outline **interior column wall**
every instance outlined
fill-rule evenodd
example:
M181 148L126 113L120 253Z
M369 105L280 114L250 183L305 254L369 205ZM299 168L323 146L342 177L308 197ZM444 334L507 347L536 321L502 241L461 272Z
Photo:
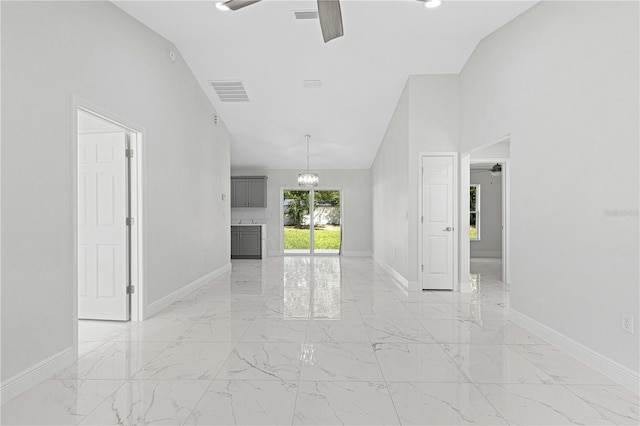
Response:
M409 247L407 242L409 238L409 153L410 85L407 81L373 163L371 169L372 191L372 214L373 256L375 260L389 270L395 272L400 279L407 282L410 273L409 266Z
M408 171L409 175L408 184L409 188L408 243L409 260L407 277L413 289L417 289L419 285L419 269L422 261L419 257L421 205L419 205L420 195L421 164L420 153L458 152L459 138L459 79L457 75L422 75L409 77L410 90ZM457 224L451 223L452 228L457 229Z

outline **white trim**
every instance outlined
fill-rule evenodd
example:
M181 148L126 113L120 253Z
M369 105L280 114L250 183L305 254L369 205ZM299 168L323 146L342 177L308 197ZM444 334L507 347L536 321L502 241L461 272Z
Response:
M166 296L148 305L145 311L145 320L158 313L173 303L180 300L189 294L221 275L231 270L232 266L231 263L227 263L227 264L199 278L191 283L184 286L178 289Z
M409 290L409 281L403 276L399 273L393 268L380 260L379 257L374 254L372 259L379 265L397 281L405 290Z
M372 252L370 251L343 251L341 254L346 257L372 257Z
M453 275L451 285L451 290L456 290L456 286L459 281L459 255L460 257L458 237L460 230L458 226L459 220L459 179L458 173L459 165L459 156L458 152L420 152L418 155L418 180L419 178L418 191L418 261L416 265L418 279L417 284L418 289L424 290L424 276L422 268L424 246L423 239L424 234L423 229L424 225L419 218L425 214L422 210L423 202L423 179L422 170L424 157L451 157L453 165L453 198L452 202L453 212L452 225L454 228L454 234L452 238L453 245L452 250L452 261Z
M639 372L634 371L599 353L594 351L551 328L511 308L509 310L509 320L536 334L555 346L571 355L587 365L603 374L637 394L640 393L640 376Z
M4 404L19 395L67 367L77 360L77 353L73 347L69 347L64 350L11 377L4 381L1 386L0 391L2 398L1 403Z
M511 208L511 194L510 175L511 177L510 163L509 158L501 163L502 167L502 204L503 202L502 221L503 230L502 239L502 280L507 284L511 282L510 278L511 264L511 254L510 250L511 244L511 221L510 216Z
M455 291L468 291L470 287L470 246L471 242L468 237L470 233L470 226L468 218L467 220L470 201L470 196L469 191L464 190L470 183L470 156L467 154L462 154L459 161L460 168L459 175L460 173L459 210L459 217L458 226L460 230L458 237L459 245L459 284Z

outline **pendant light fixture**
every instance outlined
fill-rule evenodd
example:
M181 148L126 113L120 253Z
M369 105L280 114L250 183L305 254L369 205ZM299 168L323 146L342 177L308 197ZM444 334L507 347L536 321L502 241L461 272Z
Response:
M306 173L299 173L298 182L299 186L306 187L313 187L318 186L319 180L317 173L310 173L309 168L309 145L310 135L305 135L307 147L307 169Z
M492 176L501 176L502 172L502 168L501 164L497 163L492 167L492 168L490 171Z

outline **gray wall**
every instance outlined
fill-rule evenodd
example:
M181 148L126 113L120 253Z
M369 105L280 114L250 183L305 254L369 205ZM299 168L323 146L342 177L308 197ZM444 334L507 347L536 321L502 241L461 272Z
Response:
M542 2L480 42L461 74L461 143L463 152L511 133L511 308L636 372L640 361L638 333L631 335L620 330L621 312L627 312L639 318L639 229L638 218L639 194L639 55L638 2ZM605 171L603 165L616 165ZM611 214L616 210L627 213Z
M317 189L342 189L341 207L343 211L342 238L342 254L349 255L371 256L371 172L367 170L310 170L319 174L320 183ZM267 224L267 242L269 255L281 255L282 240L283 236L280 221L280 212L282 201L280 197L281 188L296 189L299 170L239 170L233 169L232 176L268 176L268 190L267 208L231 208L232 219L254 219Z
M480 241L471 240L470 245L470 254L472 258L493 257L500 258L502 253L502 189L501 176L496 177L492 176L490 172L485 171L479 172L472 169L470 177L470 183L475 184L480 184L480 227L481 237Z
M73 323L78 315L71 310L75 296L73 263L72 180L72 96L76 95L145 128L144 227L147 305L229 263L229 202L221 202L221 193L229 194L229 136L224 126L213 126L211 116L215 111L179 55L175 63L168 60L167 51L176 47L108 2L2 2L2 315L2 377L3 381L72 346Z

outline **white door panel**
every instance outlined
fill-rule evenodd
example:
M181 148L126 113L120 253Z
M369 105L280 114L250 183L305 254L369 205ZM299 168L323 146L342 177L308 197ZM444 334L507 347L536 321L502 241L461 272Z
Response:
M78 163L78 317L82 319L129 320L129 300L127 292L128 278L128 249L126 221L128 214L127 195L128 187L125 151L126 147L126 134L122 133L114 133L79 135Z
M422 203L423 227L422 244L423 249L422 258L422 289L435 289L452 290L454 282L454 254L453 250L454 234L454 159L450 156L434 156L432 157L423 157L422 163L423 173L422 188L423 192Z

